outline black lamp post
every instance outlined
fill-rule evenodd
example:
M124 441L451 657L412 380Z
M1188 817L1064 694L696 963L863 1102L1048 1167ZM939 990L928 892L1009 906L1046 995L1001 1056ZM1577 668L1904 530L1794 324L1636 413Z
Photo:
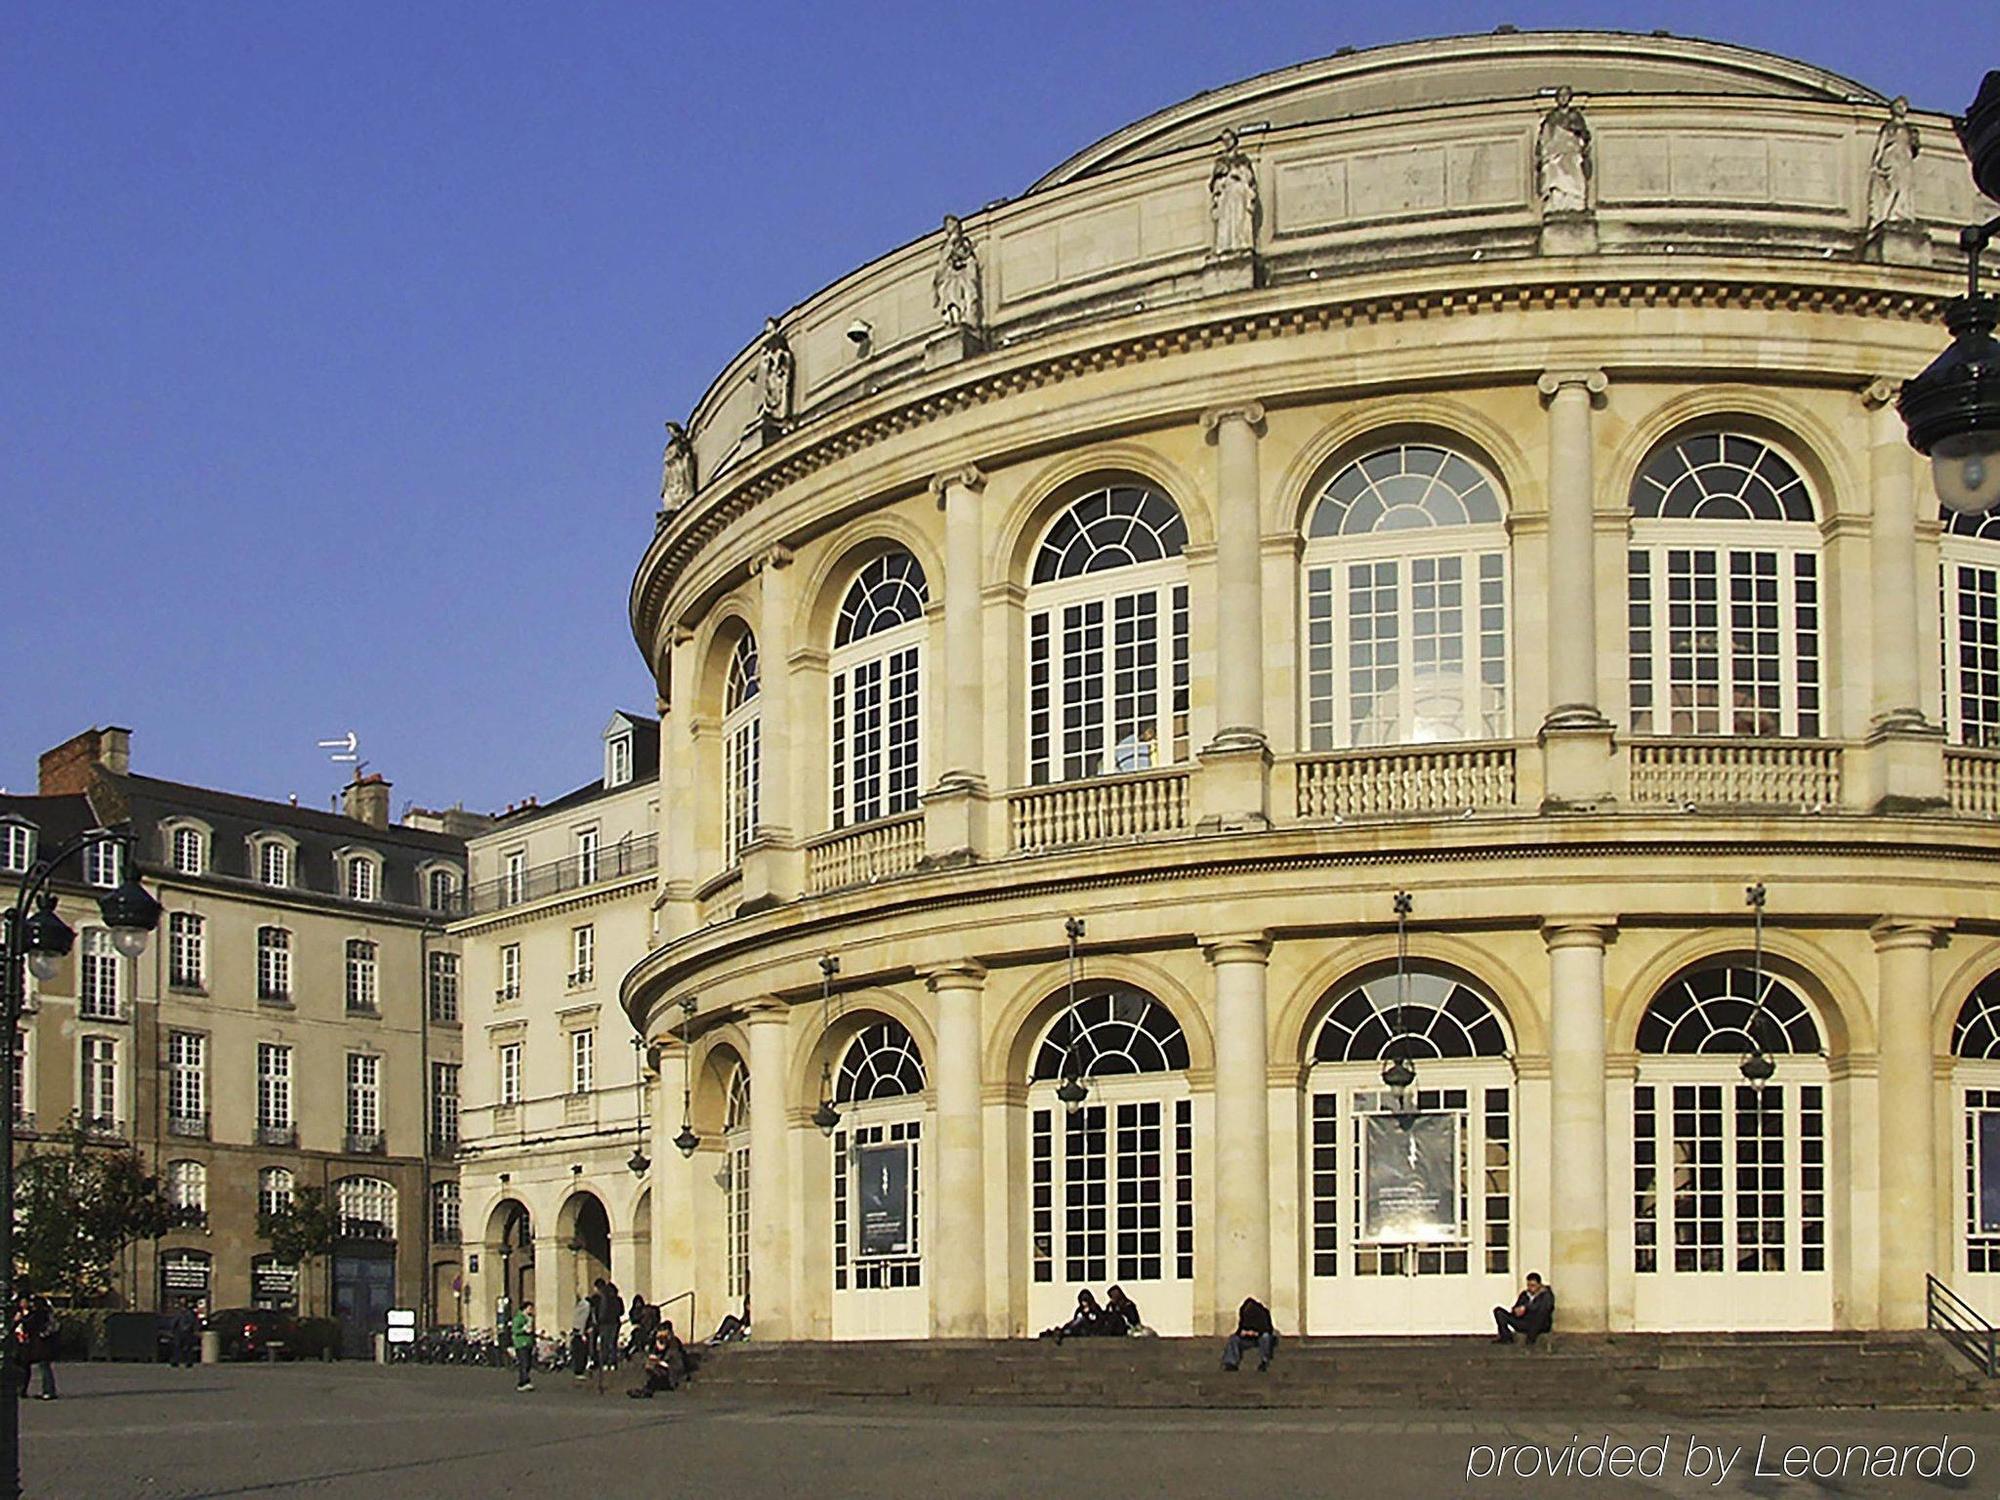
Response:
M1085 924L1082 918L1071 916L1065 922L1067 953L1067 996L1065 1017L1069 1028L1065 1043L1063 1079L1056 1092L1056 1097L1070 1114L1078 1110L1087 1098L1087 1087L1074 1069L1074 1046L1079 1027L1076 1013L1077 957L1077 942L1085 932Z
M1959 238L1968 259L1967 295L1949 300L1943 317L1954 341L1931 365L1904 385L1897 401L1913 447L1931 458L1935 487L1944 506L1959 513L1985 513L2000 505L2000 344L1993 335L2000 318L2000 300L1980 292L1980 258L2000 229L2000 218L1962 229ZM1988 72L1978 97L1957 128L1976 182L1989 197L2000 197L2000 72Z
M820 1101L812 1119L822 1135L830 1138L839 1123L839 1112L832 1096L832 1088L830 1056L822 1056L822 1081ZM825 954L820 961L822 997L822 1046L826 1045L827 1035L830 1025L830 986L832 978L839 973L839 960L835 954Z
M646 1104L643 1075L645 1037L636 1034L633 1039L635 1058L635 1113L639 1137L627 1165L635 1176L643 1178L650 1169L651 1160L644 1150Z
M1754 937L1753 942L1753 1006L1746 1025L1753 1051L1740 1063L1739 1070L1746 1081L1756 1084L1766 1083L1775 1074L1775 1064L1763 1047L1757 1024L1764 1009L1766 987L1763 968L1762 949L1763 921L1767 895L1765 886L1761 882L1746 888L1746 903L1753 908Z
M680 1001L683 1018L678 1028L683 1051L683 1124L673 1143L684 1158L690 1158L700 1144L700 1137L693 1131L691 1123L691 1082L692 1060L687 1028L697 1008L697 998L690 995Z
M1391 1038L1385 1050L1386 1059L1381 1074L1384 1085L1397 1093L1406 1092L1415 1082L1417 1072L1407 1055L1408 1045L1404 1029L1407 992L1407 920L1413 909L1413 898L1407 890L1398 890L1393 898L1397 923L1396 1012Z
M120 849L121 884L99 898L99 906L116 951L125 958L139 957L158 924L162 908L140 884L134 871L134 842L130 833L100 828L86 831L49 856L38 860L24 875L13 907L4 913L4 969L4 1016L0 1016L0 1051L5 1053L0 1075L9 1080L10 1100L0 1115L0 1308L10 1320L14 1303L14 1110L10 1089L17 1065L17 1034L25 997L25 969L44 981L55 976L59 961L72 950L75 934L56 912L51 882L58 868L87 849L107 845ZM0 1500L19 1500L19 1406L13 1398L20 1379L19 1348L9 1325L0 1340Z

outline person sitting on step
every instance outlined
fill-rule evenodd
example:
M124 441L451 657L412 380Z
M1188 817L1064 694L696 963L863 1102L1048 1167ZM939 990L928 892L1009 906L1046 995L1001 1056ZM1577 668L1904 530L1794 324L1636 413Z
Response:
M1094 1336L1102 1331L1106 1314L1090 1290L1085 1288L1078 1291L1076 1308L1071 1318L1065 1323L1043 1331L1041 1338L1053 1338L1059 1345L1065 1338Z
M671 1320L663 1320L656 1332L646 1356L644 1371L644 1384L629 1391L628 1395L634 1398L652 1398L660 1390L674 1391L685 1378L689 1368L688 1352L674 1330Z
M1516 1331L1523 1334L1531 1346L1538 1337L1551 1331L1556 1307L1554 1293L1535 1271L1526 1275L1524 1288L1511 1309L1496 1306L1493 1310L1497 1331L1493 1343L1513 1344Z
M1141 1332L1143 1325L1138 1307L1118 1285L1112 1285L1107 1290L1100 1332L1110 1336L1124 1336Z
M1253 1297L1246 1297L1238 1310L1236 1330L1227 1338L1222 1364L1224 1371L1237 1371L1247 1348L1254 1344L1259 1354L1258 1371L1268 1370L1278 1339L1269 1309Z
M742 1315L726 1314L709 1340L709 1346L718 1346L727 1342L747 1340L750 1336L751 1326L751 1317L749 1300L746 1293Z

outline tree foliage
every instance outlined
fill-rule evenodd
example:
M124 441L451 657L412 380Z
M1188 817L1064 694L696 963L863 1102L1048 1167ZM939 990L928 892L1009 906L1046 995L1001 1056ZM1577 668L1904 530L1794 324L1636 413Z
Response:
M302 1283L310 1284L304 1273L311 1259L331 1252L340 1227L339 1211L320 1187L299 1187L286 1200L274 1208L260 1209L257 1220L257 1233L270 1245L274 1258L283 1265L299 1267Z
M126 1246L137 1240L157 1237L186 1221L188 1216L170 1203L157 1179L147 1173L135 1151L93 1144L73 1123L22 1158L15 1166L16 1186L14 1244L17 1267L41 1290L80 1303L100 1300L111 1289L113 1269Z

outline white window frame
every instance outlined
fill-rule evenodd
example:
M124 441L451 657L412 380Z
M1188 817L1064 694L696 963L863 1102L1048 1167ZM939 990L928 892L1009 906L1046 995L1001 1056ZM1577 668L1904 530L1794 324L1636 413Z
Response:
M32 1027L24 1024L17 1029L15 1038L14 1069L12 1080L12 1105L17 1126L32 1124L35 1113L32 1106L34 1100L33 1083L33 1047L35 1032Z
M431 1066L430 1125L432 1142L437 1146L454 1147L460 1138L461 1082L461 1063L434 1060Z
M461 1015L460 954L434 950L429 956L426 1001L432 1023L458 1025Z
M116 888L122 882L123 856L124 845L116 842L102 841L87 845L84 852L85 880L87 884L100 889Z
M168 915L168 965L170 986L180 989L202 990L206 983L205 919L197 912L177 911Z
M123 1123L119 1038L96 1033L86 1033L79 1040L79 1111L87 1130L114 1133L122 1131Z
M2000 750L2000 518L1988 517L1978 537L1949 528L1941 539L1941 584L1942 710L1949 745Z
M594 924L582 924L571 929L572 968L568 977L570 988L582 988L594 984Z
M606 751L604 785L607 790L619 788L630 783L634 777L633 737L629 729L612 736L606 740Z
M253 838L255 880L259 883L270 888L283 889L292 887L295 878L296 852L290 841L275 835L263 834Z
M343 876L343 895L350 901L372 904L380 901L382 875L381 862L376 856L365 853L353 853L345 856Z
M292 934L289 929L273 924L264 924L257 929L258 999L266 1003L289 1003L292 997Z
M123 1019L124 985L124 964L107 929L93 926L82 929L79 946L78 1001L80 1017L87 1020L118 1021Z
M432 1184L432 1237L435 1242L446 1244L458 1243L462 1234L461 1200L460 1185L456 1180L444 1180Z
M578 1095L588 1094L594 1090L595 1027L583 1027L570 1030L570 1093Z
M0 873L23 874L33 865L37 830L23 819L0 819Z
M258 1210L260 1215L270 1214L293 1203L296 1191L296 1176L290 1169L280 1166L261 1167L258 1176Z
M498 1045L496 1068L498 1083L496 1098L500 1106L518 1106L523 1100L523 1042L509 1041Z
M257 1108L259 1129L282 1130L296 1129L293 1093L293 1048L289 1044L259 1042L257 1054Z
M346 1012L350 1015L380 1015L379 945L371 939L348 939L345 945L345 990Z
M171 865L176 874L199 875L205 873L207 866L208 836L200 826L189 823L182 823L172 826L169 836Z
M206 1165L199 1160L183 1158L169 1161L165 1175L168 1201L173 1207L196 1216L198 1220L205 1221L207 1213L207 1196L208 1174Z
M755 659L757 678L753 687L729 707L729 697L740 690L733 680L726 690L722 735L724 767L723 808L723 851L726 866L740 864L744 850L755 838L761 815L762 748L761 725L763 667L755 636L746 632L733 648L728 678L737 679L736 666L747 642L749 655Z
M168 1034L167 1076L169 1117L171 1121L205 1122L208 1114L208 1099L206 1086L208 1039L205 1033L172 1029Z
M528 872L526 848L507 850L502 856L502 904L509 906L519 904L525 899Z
M496 998L503 1004L521 999L521 947L519 943L502 944L499 949L500 983Z
M355 1137L382 1136L381 1088L382 1059L379 1053L350 1052L347 1057L347 1135Z
M580 886L587 886L595 883L600 877L600 830L596 825L575 830L575 858L577 879Z
M426 903L429 910L436 912L450 912L458 890L458 874L453 868L442 866L433 866L424 871L423 884Z

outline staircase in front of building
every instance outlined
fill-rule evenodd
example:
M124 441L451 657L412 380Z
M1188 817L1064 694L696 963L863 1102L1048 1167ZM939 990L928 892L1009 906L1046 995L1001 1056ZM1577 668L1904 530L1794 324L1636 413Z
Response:
M1473 1337L1297 1338L1285 1340L1269 1373L1256 1372L1254 1352L1237 1373L1220 1371L1221 1339L1039 1340L744 1344L708 1351L692 1390L712 1396L802 1403L847 1399L1101 1408L1427 1408L1480 1411L1695 1411L1877 1407L1938 1409L2000 1407L2000 1386L1976 1372L1932 1332L1875 1333L1557 1335L1537 1346L1501 1346Z

